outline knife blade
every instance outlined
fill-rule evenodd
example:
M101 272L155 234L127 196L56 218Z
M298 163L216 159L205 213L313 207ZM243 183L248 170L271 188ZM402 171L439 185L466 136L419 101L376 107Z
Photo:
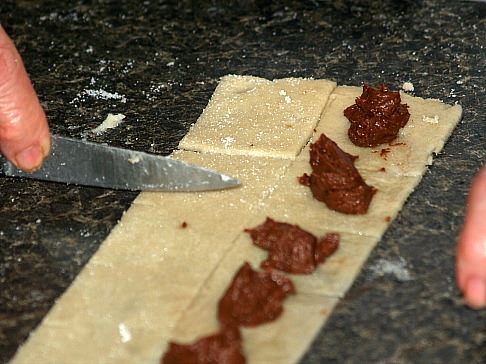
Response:
M58 136L52 136L52 143L51 152L40 170L29 174L20 170L0 155L0 163L6 176L24 177L42 180L114 189L138 191L179 191L184 192L214 190L236 187L241 183L236 179L209 169L166 157L75 139Z

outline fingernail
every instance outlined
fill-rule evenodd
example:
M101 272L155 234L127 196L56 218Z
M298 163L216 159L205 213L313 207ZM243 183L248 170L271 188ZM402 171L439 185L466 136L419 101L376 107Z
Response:
M36 144L29 147L23 150L17 154L15 158L17 167L25 171L32 171L40 167L44 158L43 152L40 146Z
M474 308L482 308L486 306L486 283L483 279L476 277L472 277L467 281L465 289L465 294L467 302Z
M47 158L50 152L51 144L51 139L50 134L49 136L44 138L41 142L41 150L43 159Z

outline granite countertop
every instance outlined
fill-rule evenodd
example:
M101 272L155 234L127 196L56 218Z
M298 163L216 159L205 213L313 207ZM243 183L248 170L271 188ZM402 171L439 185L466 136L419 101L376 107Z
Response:
M486 4L458 1L428 0L342 1L321 0L273 2L236 0L222 1L104 1L3 0L0 4L0 20L17 45L47 113L54 133L80 138L110 113L124 113L127 119L121 126L91 140L164 155L171 152L203 109L222 75L232 73L274 78L294 76L335 79L339 84L355 85L385 83L397 89L406 81L413 82L416 96L438 98L448 103L460 103L464 108L464 119L372 254L362 272L304 358L301 363L486 363L486 313L465 308L454 282L454 254L456 239L463 220L465 200L470 182L486 157L486 117ZM0 183L0 362L7 362L61 294L67 288L137 194L2 177Z

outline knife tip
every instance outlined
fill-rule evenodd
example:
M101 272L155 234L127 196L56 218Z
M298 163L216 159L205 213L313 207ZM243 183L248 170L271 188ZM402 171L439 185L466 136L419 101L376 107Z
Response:
M221 180L225 187L228 188L233 188L241 186L241 181L235 178L227 175L221 175Z

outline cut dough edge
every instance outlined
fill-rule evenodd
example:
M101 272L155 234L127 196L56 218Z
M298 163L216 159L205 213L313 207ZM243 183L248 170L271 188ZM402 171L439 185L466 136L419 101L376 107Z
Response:
M295 183L286 184L308 168L308 153L306 140L283 154L263 159L267 152L244 155L225 149L202 149L203 153L177 151L173 157L201 164L241 179L250 197L235 194L235 199L228 203L235 190L180 194L163 194L141 193L87 265L14 358L13 363L32 362L51 363L56 352L62 362L78 363L93 362L105 363L158 362L168 340L193 340L196 332L190 324L191 313L198 304L206 299L214 300L200 315L209 319L198 320L201 329L199 335L207 335L215 318L215 301L224 292L213 281L224 279L224 288L244 260L250 260L256 269L266 253L252 246L247 235L240 230L260 224L267 215L275 219L298 224L317 235L332 231L341 232L343 239L340 250L312 275L301 276L291 275L299 293L286 301L284 315L274 323L243 331L245 350L249 363L284 362L283 356L293 363L303 354L339 299L347 290L371 251L389 224L419 181L426 168L416 169L414 163L396 164L387 160L383 171L383 158L376 153L364 153L359 149L357 166L369 184L385 190L385 196L393 196L397 191L385 181L405 177L407 187L392 201L398 210L389 214L376 212L371 205L370 214L376 221L372 230L358 217L343 216L343 223L323 223L313 215L314 207L327 218L339 218L339 214L329 210L311 197L309 189ZM351 144L343 146L339 143L343 128L328 128L328 115L341 99L358 96L361 88L339 86L325 99L320 123L316 122L309 132L316 137L324 130L330 138L335 132L338 145L351 154L356 154ZM221 215L208 212L212 217L233 224L225 241L211 240L214 229L211 225L187 218L187 213L199 212L202 217L206 210L197 207L197 203L207 199L216 205L224 203ZM170 279L171 268L164 265L171 258L188 262L189 269L184 269L184 277L175 281ZM102 301L102 307L80 314L91 298ZM235 160L252 161L246 171L233 170ZM456 123L451 123L441 143L435 144L433 152L439 152ZM292 332L292 319L299 318L299 325L308 335ZM275 181L259 191L253 191L255 178L263 184L270 180ZM190 236L189 244L176 244L182 232ZM447 112L460 118L462 110L456 105ZM302 323L302 307L309 307L312 313ZM229 219L227 211L234 213L247 211L247 215ZM209 254L198 250L205 245L218 248ZM149 223L147 215L155 216L162 223ZM276 355L277 350L268 348L282 348L282 362ZM175 249L183 247L182 259L175 254ZM141 227L153 229L149 239ZM90 343L90 350L79 344L83 340ZM415 98L405 95L407 102L414 103ZM358 247L353 251L349 245L353 240ZM117 292L123 297L122 303L114 297ZM387 199L383 198L376 206L386 205ZM108 290L110 278L116 287ZM292 347L290 339L297 337L298 341ZM100 324L106 326L101 330L93 330ZM216 273L231 268L226 275ZM259 170L252 163L263 163ZM247 173L248 181L238 173ZM298 208L293 212L285 204ZM290 335L277 335L285 330ZM352 224L346 223L347 218L354 220ZM137 258L146 260L137 265ZM129 249L134 240L137 246ZM186 210L180 206L194 206ZM241 76L232 76L241 82ZM435 113L427 116L434 120ZM215 285L218 289L208 293ZM174 199L171 206L167 200ZM274 208L270 214L267 209Z

